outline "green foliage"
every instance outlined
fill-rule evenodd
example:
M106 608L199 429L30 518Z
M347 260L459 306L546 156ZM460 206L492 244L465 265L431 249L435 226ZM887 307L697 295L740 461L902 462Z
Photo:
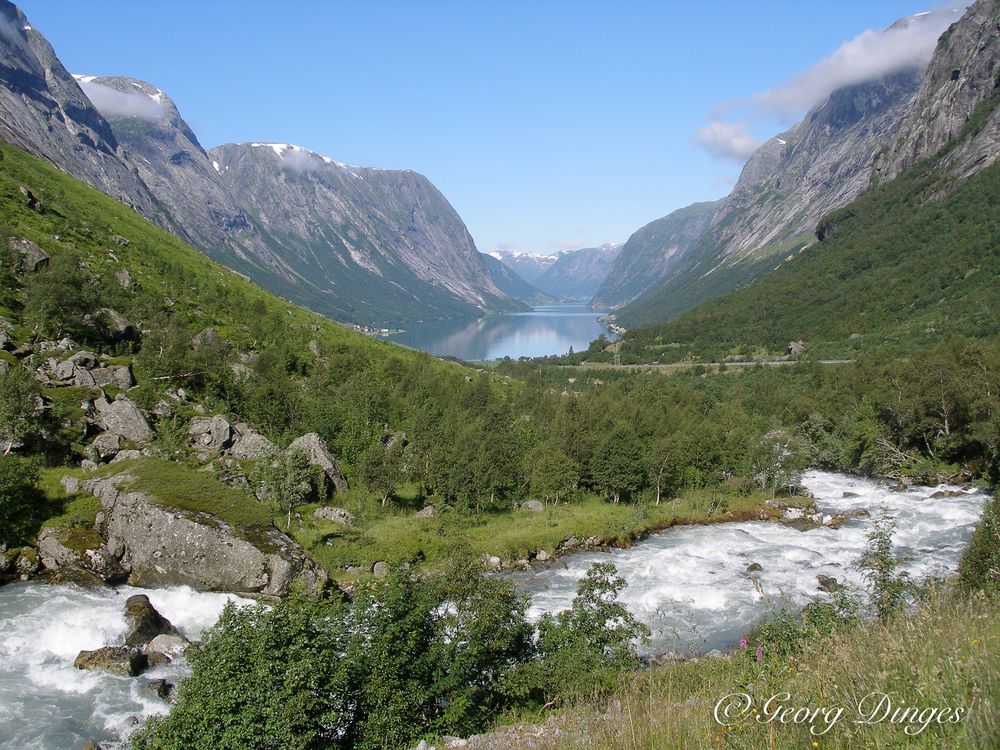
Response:
M642 448L634 432L626 429L620 429L609 434L600 446L593 460L592 476L597 487L613 500L616 505L622 496L630 497L643 486L646 478L642 458Z
M981 519L974 532L963 554L959 569L960 586L967 592L982 591L992 594L1000 594L1000 504L994 496L984 506Z
M547 443L538 447L531 455L530 466L530 482L531 492L547 501L552 500L555 505L576 491L580 480L580 465L557 447Z
M872 607L879 620L885 622L894 616L905 603L908 589L908 580L906 574L898 572L898 563L893 550L893 535L896 523L894 518L885 508L881 508L874 521L872 528L868 533L866 549L858 562L869 587Z
M279 512L286 514L286 530L291 528L291 516L295 508L315 493L314 474L305 451L299 447L270 456L264 457L257 462L249 478L259 495L275 505Z
M62 254L52 258L49 267L27 276L24 282L24 319L37 335L50 338L69 336L85 341L92 340L97 332L97 321L93 316L98 307L98 294L96 280L82 270L78 258L71 254Z
M2 452L5 456L10 453L14 446L30 436L39 426L35 415L39 390L37 383L26 368L15 366L6 374L0 372L0 439L3 445Z
M634 670L641 664L635 646L649 637L649 629L635 618L616 597L626 584L612 563L595 563L581 581L570 609L554 614L544 614L538 625L539 660L522 668L521 685L525 692L537 692L546 700L599 693L609 690L615 686L622 671Z
M0 544L11 546L28 543L44 518L48 509L44 507L44 498L37 488L39 474L37 465L34 461L10 455L0 456Z
M402 468L402 446L397 444L383 445L381 440L374 443L361 455L356 472L356 477L367 486L370 491L379 496L382 506L386 504L391 493L403 481Z

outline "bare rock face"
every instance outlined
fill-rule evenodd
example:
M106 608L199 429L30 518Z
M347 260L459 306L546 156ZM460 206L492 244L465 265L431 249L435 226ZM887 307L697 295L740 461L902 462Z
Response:
M356 522L353 515L345 509L336 507L326 507L317 508L314 512L314 517L344 525L352 525Z
M35 243L23 238L10 238L9 243L10 248L19 253L18 270L33 273L38 271L47 266L51 258L48 253Z
M952 28L942 35L922 81L911 109L900 125L897 137L886 154L875 163L874 179L879 182L887 182L918 162L937 153L954 137L960 134L979 106L988 106L991 99L995 100L1000 74L1000 0L976 0ZM953 178L949 188L956 186L1000 158L1000 109L994 103L990 111L984 111L978 132L971 132L948 153L937 166L944 168Z
M236 458L246 460L257 460L273 454L279 449L271 441L262 435L252 432L241 432L229 453Z
M319 466L330 480L337 491L344 491L348 489L348 482L340 467L339 463L330 452L326 443L317 433L309 433L296 439L290 444L289 449L301 449L305 452L310 464Z
M143 442L152 436L151 426L134 401L119 394L115 400L110 402L105 398L99 398L94 403L94 408L96 412L96 421L107 432L121 436L126 439L135 442Z
M233 427L223 415L215 415L211 417L202 417L193 419L189 425L188 432L197 446L214 451L221 451L230 446L234 436Z
M301 583L310 591L319 591L325 584L328 575L294 542L275 528L247 529L235 528L212 515L185 511L158 504L143 492L121 490L117 487L128 475L88 481L86 488L101 500L104 518L101 529L107 549L119 559L131 584L147 586L188 585L199 590L255 594L277 597L287 594L295 583Z

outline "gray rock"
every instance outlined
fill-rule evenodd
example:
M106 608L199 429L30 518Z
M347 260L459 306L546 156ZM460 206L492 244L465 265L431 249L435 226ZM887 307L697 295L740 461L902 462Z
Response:
M547 562L553 559L549 553L543 549L538 551L535 556L535 560L542 563Z
M763 571L762 565L756 562L753 562L747 566L746 571L748 573L759 572Z
M110 462L112 464L130 460L135 460L143 457L146 454L142 451L134 449L126 449L118 452Z
M324 440L316 433L309 433L296 439L289 445L289 449L301 449L305 452L310 464L319 466L330 480L338 492L348 490L348 482L340 467L339 463L333 456Z
M330 521L343 525L354 525L356 521L353 515L345 509L337 507L332 507L327 506L318 508L314 512L314 517Z
M113 386L124 390L130 388L135 385L135 381L129 366L115 366L111 367L94 368L89 374L92 378L92 382L98 387Z
M85 471L91 472L97 470L99 467L97 463L90 459L83 459L80 464L81 468Z
M148 658L137 649L124 646L108 646L91 651L84 650L79 653L74 662L75 668L83 670L101 670L124 676L136 676L142 673L148 666Z
M499 571L502 569L502 559L497 556L488 556L484 558L484 563L488 570Z
M60 483L64 488L68 494L75 494L80 491L79 480L72 476L66 475L61 478Z
M182 657L191 645L187 639L178 634L162 634L154 636L145 647L144 651L148 656L155 653L165 656L168 660L172 660Z
M229 451L231 455L237 458L245 460L257 460L273 454L277 452L277 448L270 440L256 432L250 432L241 434Z
M855 498L861 496L857 493L850 491L845 491L841 494L843 498Z
M127 474L90 480L86 488L100 499L105 518L103 529L106 547L118 557L129 572L129 583L145 586L188 585L199 590L257 594L276 597L286 595L294 583L301 582L308 591L317 592L326 584L327 575L295 542L274 528L241 529L232 527L215 516L178 510L158 503L143 492L119 490L118 485Z
M215 451L221 451L230 446L234 437L234 433L231 423L223 416L218 414L211 417L201 417L193 419L189 425L188 433L197 445Z
M124 640L126 646L143 647L158 636L179 636L178 632L171 622L161 615L152 605L148 597L144 594L138 594L129 597L126 601L124 610L127 627Z
M373 565L372 573L375 577L382 578L388 575L390 571L389 565L382 561L378 561Z
M226 347L228 343L220 336L214 328L206 328L192 338L192 346L196 349L202 349L206 348L221 349Z
M540 513L545 511L545 505L541 501L535 500L529 500L521 505L521 509L532 512Z
M51 259L50 255L41 248L35 243L23 238L15 238L13 237L8 240L9 247L20 255L18 266L18 270L25 272L36 272L47 266Z
M132 284L132 279L131 275L127 269L118 269L114 275L116 280L122 288L129 289Z
M147 681L143 686L143 690L150 695L165 700L169 698L173 691L174 685L163 678L158 678Z
M11 371L11 367L10 363L6 360L0 359L0 375L7 375Z
M98 358L93 352L85 351L78 351L69 357L66 361L73 363L76 367L88 370L92 369L98 365Z
M97 423L108 432L119 435L128 440L135 442L142 442L152 437L152 430L148 422L134 401L120 394L111 403L104 397L97 399L94 403Z
M430 518L434 517L436 513L435 506L431 505L427 505L422 509L414 514L415 516L421 518Z
M108 307L103 307L94 316L101 325L107 334L111 336L115 341L138 341L141 337L141 331L139 327L125 318L120 312Z
M127 573L113 554L104 546L103 541L97 533L90 529L68 528L45 528L39 535L37 543L39 561L43 568L51 572L73 569L91 572L103 582L119 582L125 579Z
M102 461L108 460L118 454L121 448L122 438L119 434L108 432L104 432L97 436L88 448L88 454L96 457Z

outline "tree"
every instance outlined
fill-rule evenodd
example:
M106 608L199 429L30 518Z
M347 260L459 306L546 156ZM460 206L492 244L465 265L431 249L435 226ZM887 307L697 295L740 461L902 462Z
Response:
M650 636L649 628L638 621L616 597L626 585L612 563L595 563L578 585L577 594L570 608L554 615L544 614L538 625L539 661L524 668L522 678L542 692L547 700L568 694L592 694L594 690L608 690L617 684L620 671L636 669L640 664L636 646Z
M622 496L629 496L641 488L645 480L645 475L641 447L633 433L623 430L617 430L608 436L598 450L593 460L592 473L595 484L601 491L610 496L615 504L619 503Z
M381 504L385 506L390 496L399 483L402 467L402 447L399 442L385 446L379 440L369 446L360 458L357 473L358 477L368 488L372 492L380 496Z
M896 522L885 507L879 510L872 527L867 536L866 549L858 562L870 590L872 606L879 619L884 622L891 618L905 602L908 583L907 574L898 572L898 563L893 550L893 538Z
M576 489L580 478L580 466L559 449L549 444L544 444L534 451L530 477L531 493L541 496L547 502L551 497L554 501L554 505L558 505L561 497L565 497Z
M280 511L287 513L286 530L290 529L291 515L295 507L305 501L313 491L313 471L309 463L308 456L302 448L295 448L270 457L260 459L251 474L251 480L258 490L259 496L275 504Z
M6 374L0 373L0 434L5 440L3 455L8 455L23 437L30 433L35 422L35 414L38 409L39 390L38 385L26 368L15 366Z
M764 492L770 489L773 498L779 485L791 488L798 483L801 473L806 468L808 457L808 446L804 439L781 430L773 430L761 438L757 443L751 457L751 473Z
M0 457L0 545L16 545L30 541L37 527L45 517L44 498L37 489L38 469L33 460L8 455Z
M97 288L90 277L84 274L77 259L71 255L60 254L53 258L48 268L27 276L25 280L25 302L23 312L25 321L34 327L37 335L57 337L64 335L86 337L94 332L93 322L89 317L98 307Z

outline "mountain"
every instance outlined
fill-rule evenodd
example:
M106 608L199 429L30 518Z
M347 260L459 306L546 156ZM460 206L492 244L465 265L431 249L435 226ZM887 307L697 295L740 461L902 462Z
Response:
M710 225L718 208L719 202L696 203L676 211L637 230L622 247L600 286L593 295L592 305L597 309L613 308L631 301L666 278L676 263L698 242Z
M912 107L897 129L897 136L890 149L879 158L875 166L875 180L881 182L890 180L921 160L937 153L953 138L969 127L977 130L972 137L955 138L939 165L954 177L953 184L957 184L986 166L995 162L1000 154L1000 111L997 90L1000 85L1000 70L997 66L1000 43L1000 4L994 0L977 0L960 20L942 35L925 73Z
M515 271L490 254L483 254L483 258L490 270L491 275L498 288L509 297L529 305L539 305L552 304L557 300L526 281Z
M412 172L349 167L295 146L264 144L220 147L210 158L167 94L152 84L124 77L70 76L46 41L14 4L0 0L0 138L36 155L137 210L196 247L276 293L326 315L351 322L371 323L478 314L490 310L524 309L524 304L501 292L456 211L426 178Z
M709 227L697 243L673 263L662 283L617 311L618 320L629 326L646 325L669 319L706 300L741 287L770 272L812 244L815 225L826 214L849 203L871 184L873 165L895 142L921 83L922 68L911 66L872 80L841 87L811 110L799 124L766 142L751 155L731 193L721 201ZM952 17L953 11L939 11L902 19L891 27L897 29L914 24L942 24Z
M294 299L315 310L342 319L365 322L389 322L477 314L487 310L523 309L525 305L508 297L497 286L459 215L427 178L409 170L399 171L350 166L295 145L276 143L227 144L207 151L225 185L259 230L265 243L295 275Z
M112 129L64 67L45 38L33 28L19 8L6 0L0 0L0 139L24 149L91 185L171 229L178 228L166 216L127 158Z
M172 99L160 89L146 82L126 77L78 76L74 78L88 97L99 104L117 140L127 151L127 155L141 179L180 226L175 233L215 259L251 276L261 276L260 271L276 275L290 283L295 278L274 252L264 244L261 235L226 186L190 127L182 118Z
M803 340L807 351L816 356L852 356L880 347L901 354L955 335L985 337L998 335L995 309L1000 290L1000 162L984 152L995 136L1000 87L972 86L983 77L971 71L1000 71L1000 0L980 0L942 38L920 86L915 115L906 116L896 147L882 164L883 183L821 219L815 233L818 242L746 288L706 302L668 322L627 332L624 343L625 359L710 358L782 353L788 342ZM959 86L963 73L941 75L954 60L965 60L970 82ZM965 110L974 99L978 103L955 123L956 106ZM922 152L927 157L907 169L906 164ZM895 179L885 179L893 169L904 169ZM937 134L953 132L944 142Z
M546 294L554 298L588 303L603 282L622 248L621 244L607 243L599 247L565 250L547 255L520 251L500 250L488 254L514 271L522 278Z
M497 250L487 254L517 273L521 278L533 285L537 285L547 269L557 261L560 253L542 254L516 250Z
M622 245L609 243L598 247L561 252L555 261L547 266L535 284L544 291L552 295L574 301L589 302L606 278L621 250Z

